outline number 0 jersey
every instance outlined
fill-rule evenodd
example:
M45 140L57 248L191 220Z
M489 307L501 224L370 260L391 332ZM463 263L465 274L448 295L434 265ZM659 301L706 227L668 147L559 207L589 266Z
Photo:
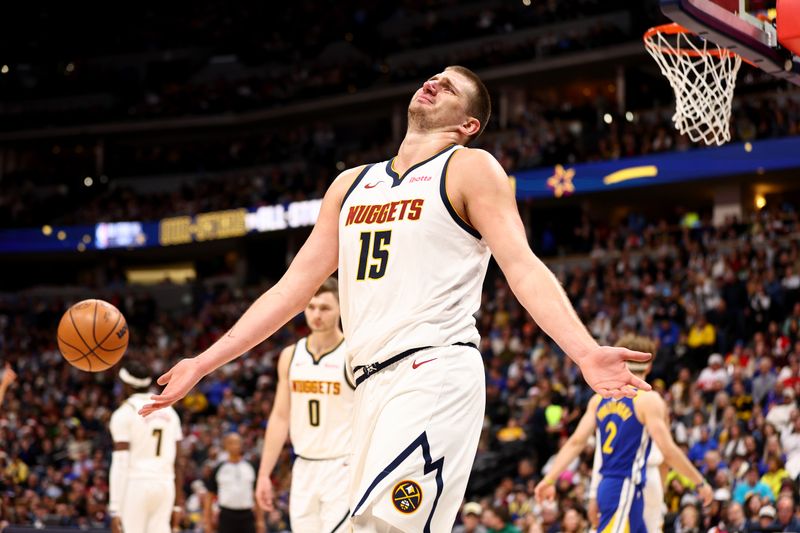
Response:
M597 439L602 455L600 473L602 477L630 478L636 486L645 482L646 465L651 448L651 439L641 422L637 419L634 406L635 398L623 398L619 400L604 399L598 404L596 416L597 426Z
M349 363L354 367L379 362L412 348L451 345L458 342L479 344L479 336L473 315L479 310L481 291L490 255L488 247L477 231L460 218L447 197L446 180L458 178L447 174L449 160L461 146L452 145L426 160L412 166L401 177L393 169L394 159L366 167L355 180L344 198L339 221L339 280L342 323L347 340Z
M137 413L144 405L151 402L149 393L137 393L130 396L112 415L110 422L110 431L114 442L129 442L130 458L128 474L129 479L142 478L174 479L174 466L178 441L182 440L182 430L179 417L171 406L154 412L144 418Z
M345 373L345 340L330 352L320 356L318 360L314 359L307 347L307 337L296 342L288 373L290 396L290 437L295 453L306 459L331 459L348 455L351 451L351 442L354 390Z

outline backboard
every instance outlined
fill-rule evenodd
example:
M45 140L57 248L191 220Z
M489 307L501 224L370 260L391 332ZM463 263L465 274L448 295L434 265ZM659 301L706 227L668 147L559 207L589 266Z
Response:
M779 0L774 8L758 5L748 11L746 0L660 0L662 12L675 22L703 38L740 55L744 60L772 75L800 85L800 0Z

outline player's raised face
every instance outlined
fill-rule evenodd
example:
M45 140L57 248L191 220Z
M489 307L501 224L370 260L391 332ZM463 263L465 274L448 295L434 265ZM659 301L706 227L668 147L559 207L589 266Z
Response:
M339 302L332 292L324 292L311 299L305 310L305 317L308 325L312 332L316 332L329 331L338 327L340 314Z
M425 81L412 97L408 110L409 122L409 129L417 129L423 131L443 131L454 130L461 127L480 129L480 125L477 119L470 117L467 111L470 101L474 97L475 87L469 79L454 70L446 70ZM470 130L467 135L475 132Z

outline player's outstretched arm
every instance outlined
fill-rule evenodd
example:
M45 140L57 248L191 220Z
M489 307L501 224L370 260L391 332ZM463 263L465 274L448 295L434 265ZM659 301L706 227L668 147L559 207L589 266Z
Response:
M278 365L278 381L274 403L269 418L265 434L256 486L256 501L261 508L271 513L274 509L274 496L270 477L288 437L290 420L290 394L288 376L292 356L294 349L294 345L284 349L280 355Z
M326 193L318 219L310 235L278 283L259 297L241 317L230 330L199 356L182 360L158 379L158 384L166 387L161 393L152 397L153 402L143 407L139 413L145 416L156 410L170 405L182 398L206 375L251 349L271 335L302 310L325 279L335 271L338 265L338 218L343 197L361 169L357 168L343 172L334 182Z
M535 488L535 495L538 501L551 500L555 498L555 482L564 471L580 454L585 447L596 428L596 411L600 400L600 396L593 396L588 403L587 408L578 425L573 433L555 457L549 471Z
M12 368L10 364L6 361L4 368L4 372L2 378L0 381L0 406L2 406L4 399L5 393L12 383L16 380L17 376L16 372Z
M451 160L448 175L456 178L447 181L447 192L457 211L461 207L467 219L484 237L515 295L539 325L580 367L585 380L597 392L605 397L634 396L633 387L649 390L649 385L629 372L624 361L648 361L652 355L615 347L600 347L581 322L556 277L530 249L525 232L507 176L498 162L486 151L470 149L457 151Z
M639 416L646 430L662 452L666 463L697 486L697 490L705 505L710 505L713 498L713 493L710 487L705 481L702 475L694 466L688 458L675 443L671 435L666 422L666 406L662 398L655 391L644 394L637 398L635 406L637 416Z

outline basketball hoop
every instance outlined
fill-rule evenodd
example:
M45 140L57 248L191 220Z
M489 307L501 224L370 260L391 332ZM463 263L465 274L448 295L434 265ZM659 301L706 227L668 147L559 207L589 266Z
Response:
M685 134L693 141L702 141L709 145L721 145L730 140L730 122L732 98L737 74L743 60L740 56L705 39L701 39L676 22L649 29L644 35L644 43L648 52L656 61L672 87L676 97L676 110L673 116L673 122L680 133Z

